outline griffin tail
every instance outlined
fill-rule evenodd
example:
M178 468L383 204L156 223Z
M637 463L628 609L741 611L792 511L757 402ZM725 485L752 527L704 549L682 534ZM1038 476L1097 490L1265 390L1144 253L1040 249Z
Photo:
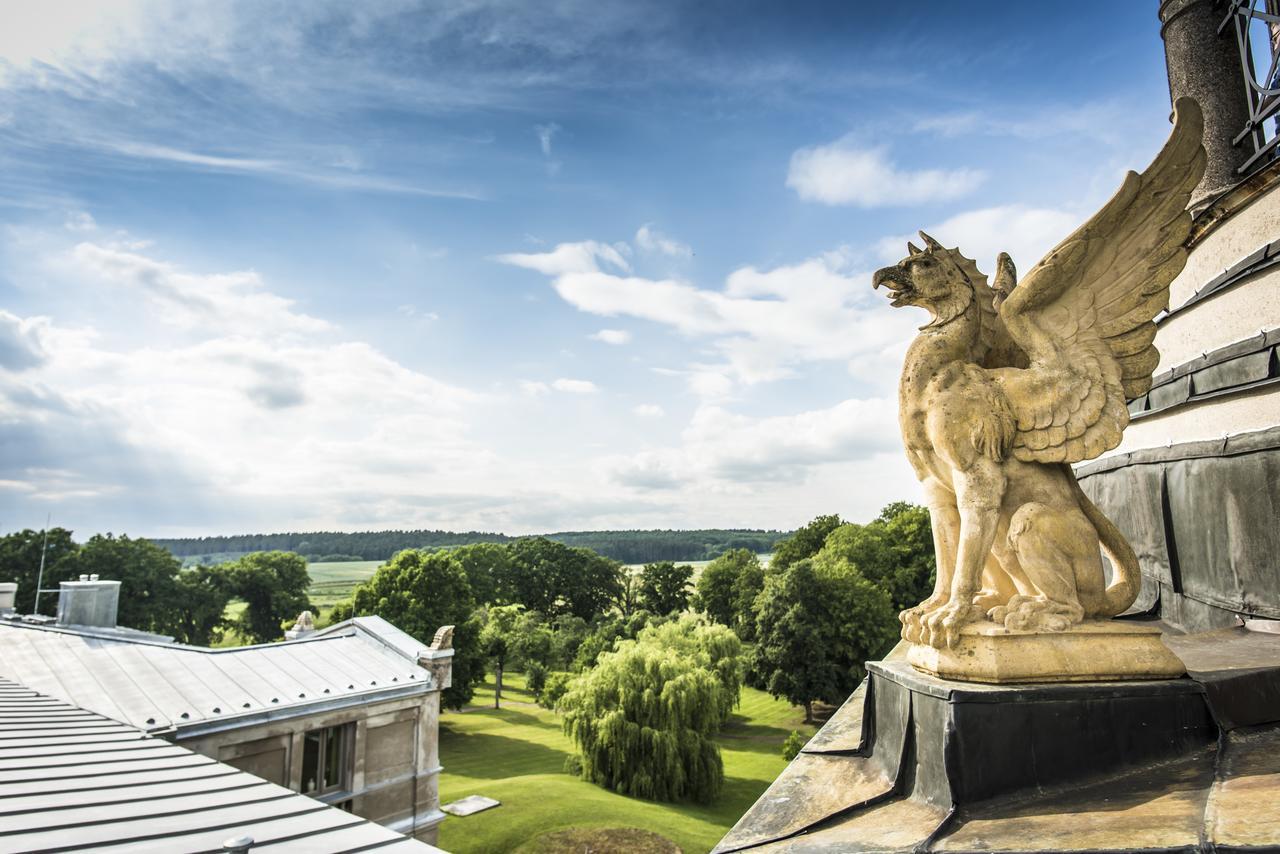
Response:
M1062 467L1073 490L1078 504L1099 535L1104 552L1111 561L1116 576L1104 592L1104 602L1097 616L1110 617L1120 614L1131 606L1137 597L1141 583L1140 568L1136 555L1124 536L1109 518L1091 501L1080 486L1070 465L1063 463Z

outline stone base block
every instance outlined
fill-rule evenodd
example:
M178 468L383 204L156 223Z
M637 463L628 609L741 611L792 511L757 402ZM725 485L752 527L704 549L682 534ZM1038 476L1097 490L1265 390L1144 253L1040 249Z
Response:
M1169 679L1186 674L1184 665L1163 642L1158 628L1141 623L1110 620L1086 621L1062 633L1045 633L1010 630L986 620L964 627L957 647L940 649L922 645L910 645L906 659L916 670L940 678L989 684L1115 681Z

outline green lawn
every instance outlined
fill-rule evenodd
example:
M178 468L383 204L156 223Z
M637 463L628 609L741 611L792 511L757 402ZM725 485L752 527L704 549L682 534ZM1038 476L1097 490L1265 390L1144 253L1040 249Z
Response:
M741 705L720 739L726 775L724 790L714 805L661 804L622 796L562 773L564 760L574 749L562 732L558 716L533 704L520 675L511 673L504 682L504 708L494 711L492 677L475 695L474 706L463 712L445 712L440 723L441 778L440 793L442 804L474 793L496 798L503 806L465 818L448 817L441 828L439 846L454 853L512 851L546 833L572 828L637 827L658 832L691 853L708 851L786 766L780 751L782 742L793 729L810 736L815 728L802 725L803 711L753 689L743 689Z

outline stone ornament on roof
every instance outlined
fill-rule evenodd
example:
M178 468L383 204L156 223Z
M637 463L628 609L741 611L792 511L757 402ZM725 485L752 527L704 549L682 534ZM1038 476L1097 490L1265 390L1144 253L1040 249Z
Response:
M873 286L887 288L894 306L919 306L933 315L908 349L899 386L900 425L909 462L923 485L931 514L937 561L936 588L926 601L901 613L902 637L911 643L911 664L934 675L991 682L1167 677L1183 670L1153 630L1104 622L1131 607L1141 581L1136 555L1117 528L1083 495L1070 466L1117 447L1130 418L1126 401L1148 391L1157 362L1154 317L1168 307L1169 284L1185 265L1189 199L1205 168L1200 109L1185 97L1175 104L1176 123L1169 141L1143 174L1128 173L1119 191L1100 211L1041 260L1018 284L1010 256L1001 254L993 286L971 260L922 233L923 249L908 243L908 256L874 274ZM1101 555L1106 551L1116 575L1107 585Z
M443 650L452 648L453 633L455 627L451 625L440 627L436 633L430 646L434 650Z

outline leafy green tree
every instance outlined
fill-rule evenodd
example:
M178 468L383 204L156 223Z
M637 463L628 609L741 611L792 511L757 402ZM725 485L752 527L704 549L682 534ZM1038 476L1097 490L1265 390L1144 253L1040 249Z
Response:
M305 558L297 554L279 551L248 554L235 562L229 569L231 585L235 595L246 602L245 610L237 622L238 631L252 643L265 643L278 640L283 637L286 621L291 621L302 611L311 608L307 592L311 584Z
M730 627L742 634L741 627L752 620L752 606L763 580L763 571L755 554L744 548L725 552L705 566L697 582L697 600L699 609L705 612L714 621Z
M466 574L459 562L446 552L428 552L404 550L378 569L374 576L355 589L350 608L350 616L377 614L425 644L430 643L439 627L447 625L455 626L453 641L452 686L443 692L442 701L447 708L459 709L472 699L475 686L483 681L485 655L479 644L481 621L475 614L476 605Z
M607 610L617 596L622 574L622 565L586 549L570 547L543 537L520 539L509 546L512 562L497 582L495 601L523 605L527 608L553 617L569 613L589 621Z
M814 556L823 546L828 535L843 523L839 515L820 515L798 530L790 537L778 543L769 564L769 571L778 573L788 568L792 563Z
M851 565L864 577L888 592L895 612L918 604L932 592L936 567L928 508L903 502L896 502L885 507L877 519L865 525L846 524L832 531L815 560L821 566L835 568L841 561Z
M615 598L614 603L619 613L626 617L641 609L640 598L640 591L641 587L640 574L628 568L624 568L620 576L619 584Z
M757 560L743 566L735 581L733 591L733 603L735 618L734 628L741 639L747 642L754 642L756 634L755 603L763 587L766 571Z
M754 681L775 697L781 696L805 708L805 721L812 722L812 702L820 700L833 704L843 701L865 676L864 661L883 655L892 645L898 625L887 594L846 564L834 570L819 570L810 558L791 563L783 572L769 572L756 606L757 640L752 666Z
M602 618L580 644L571 665L572 670L579 671L593 667L602 652L613 651L618 640L634 639L644 628L663 622L665 618L657 618L645 611L637 611L627 616L617 614Z
M693 601L694 607L705 614L712 620L723 625L732 626L735 618L733 588L740 571L739 565L733 558L733 552L726 552L706 565L696 583L696 591Z
M510 581L512 562L511 553L507 546L495 543L478 543L454 548L451 553L460 564L466 574L477 604L482 605L497 602L498 587L500 580Z
M47 530L47 552L45 548L45 532L27 529L0 537L0 582L15 582L18 586L15 599L15 611L20 614L33 614L42 550L45 554L44 588L57 590L59 581L75 578L71 564L78 547L72 539L72 532L63 528L55 527ZM41 612L50 615L56 613L57 595L41 596Z
M177 578L182 563L166 550L145 539L109 534L92 536L65 564L72 577L82 574L98 574L102 580L119 580L121 584L117 614L117 625L170 635L177 607Z
M620 642L616 651L602 654L596 666L574 679L556 707L563 713L563 727L579 749L582 778L623 794L655 800L713 802L723 785L723 763L713 738L727 719L737 699L736 687L725 684L724 675L739 673L740 641L725 627L706 624L702 619L688 614L678 622L642 631L636 640Z
M687 564L678 566L670 561L645 564L640 574L639 602L644 609L659 615L665 615L682 612L688 608L693 568Z
M625 570L620 562L602 556L586 548L573 548L576 558L563 568L560 578L560 609L549 613L554 614L568 614L590 620L607 611L618 596Z
M550 642L550 651L546 662L551 669L562 670L568 669L575 658L582 643L591 632L591 626L585 619L572 615L561 615L553 620Z
M495 708L500 708L504 672L509 668L520 670L534 664L545 669L552 652L552 633L541 614L527 610L521 605L490 606L486 610L480 636L480 646L493 663L495 675Z
M516 625L525 607L519 605L508 605L489 607L480 633L479 644L485 655L493 662L495 677L494 709L500 708L504 671L508 660L516 643Z
M203 565L179 571L174 583L174 607L168 610L168 618L163 617L158 621L163 628L163 633L172 636L180 643L208 646L220 639L227 624L224 614L232 593L232 582L229 574L223 567Z

